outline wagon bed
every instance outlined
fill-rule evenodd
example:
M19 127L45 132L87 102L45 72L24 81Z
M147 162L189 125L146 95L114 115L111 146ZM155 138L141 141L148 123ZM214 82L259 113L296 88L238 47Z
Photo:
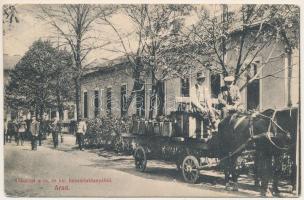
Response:
M168 137L152 135L135 135L132 142L134 150L135 165L136 169L143 172L146 168L147 160L159 160L171 162L176 164L178 169L182 172L185 181L190 183L194 183L198 180L199 176L199 172L202 168L205 163L203 163L206 157L213 158L217 158L218 156L216 149L214 148L216 144L212 142L216 140L211 139L206 142L203 140L199 140L194 138L178 137Z

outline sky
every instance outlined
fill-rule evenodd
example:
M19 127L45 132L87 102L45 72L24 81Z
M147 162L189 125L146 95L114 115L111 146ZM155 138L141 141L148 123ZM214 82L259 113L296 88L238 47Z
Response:
M29 48L35 40L42 39L47 39L51 36L56 38L56 34L53 28L49 25L36 17L38 8L38 5L22 4L17 5L18 17L20 21L19 23L15 23L9 27L5 27L5 34L3 38L3 45L4 49L3 52L9 56L19 55L22 56ZM97 49L90 53L87 60L88 63L94 62L95 63L100 63L109 60L113 59L124 54L100 49L99 49ZM122 14L116 14L111 20L115 25L119 29L125 33L134 31L131 21L128 20L127 17ZM96 30L95 34L107 40L118 41L116 33L109 27L102 26L98 25L100 26L95 26ZM203 5L209 10L211 10L216 13L220 10L220 5ZM130 36L129 41L125 40L126 44L130 44L131 49L135 47L136 41L134 37ZM105 48L109 49L121 49L121 44L117 43L112 43ZM196 17L189 17L185 23L191 24L195 23Z

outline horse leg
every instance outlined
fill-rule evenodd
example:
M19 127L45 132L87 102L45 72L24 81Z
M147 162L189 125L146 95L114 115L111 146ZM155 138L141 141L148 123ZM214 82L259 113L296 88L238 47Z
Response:
M228 158L226 162L225 163L225 170L224 168L225 178L226 190L229 190L238 191L237 179L236 162L236 158L234 157L232 158Z
M274 166L273 181L272 187L273 191L274 194L278 194L279 192L278 186L280 174L281 170L280 169L281 164L280 161L280 156L278 155L274 155Z
M257 151L256 150L254 157L254 184L256 187L260 187L260 181L261 175L260 177L261 161L261 152Z
M238 180L238 174L236 168L236 163L237 157L235 157L231 159L231 174L233 183L233 187L232 190L234 191L238 191L238 183L237 178Z
M268 187L269 181L271 177L272 171L272 156L266 154L261 159L261 192L261 196L267 196L272 194L270 192L269 194L269 189Z
M224 189L229 190L230 190L230 182L229 184L231 172L229 171L231 171L230 168L230 158L229 158L224 162L224 166L225 182L226 188Z

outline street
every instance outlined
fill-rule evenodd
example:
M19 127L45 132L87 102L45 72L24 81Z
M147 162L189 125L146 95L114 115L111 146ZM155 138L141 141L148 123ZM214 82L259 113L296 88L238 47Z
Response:
M30 142L26 141L24 146L18 146L14 143L9 143L4 146L5 192L7 196L22 197L105 197L216 197L255 197L259 196L259 192L253 185L253 180L244 177L240 177L239 191L235 192L225 191L224 186L223 173L208 171L202 172L201 179L198 184L191 185L184 182L181 175L177 171L175 165L157 161L149 161L147 167L147 171L143 173L135 170L134 163L132 156L124 156L100 150L91 150L79 151L75 144L75 140L74 136L68 135L64 135L64 142L56 149L52 148L51 135L43 142L43 146L38 146L38 151L31 151ZM285 196L292 195L285 192Z

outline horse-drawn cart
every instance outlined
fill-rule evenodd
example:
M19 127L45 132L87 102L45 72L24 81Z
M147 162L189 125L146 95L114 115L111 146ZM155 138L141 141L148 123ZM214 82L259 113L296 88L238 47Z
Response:
M191 183L197 182L201 170L211 167L206 161L207 158L216 158L219 160L214 164L222 163L224 170L226 183L232 182L236 184L238 175L237 168L238 158L243 159L242 153L247 149L254 150L255 167L261 173L255 174L257 181L260 179L264 194L272 173L273 166L281 168L282 164L278 159L285 152L291 156L293 165L296 166L295 156L296 152L294 147L296 144L297 126L297 108L292 109L276 110L266 110L261 113L244 114L240 113L224 118L219 125L219 131L211 134L209 138L203 138L204 130L201 130L199 135L195 123L195 116L187 112L174 112L169 120L157 121L148 121L140 120L133 124L133 131L134 136L132 144L134 150L135 166L140 171L145 171L148 160L161 160L175 163L180 170L185 181ZM274 174L273 183L275 190L277 190L278 180L278 175ZM295 186L295 175L292 175L291 181L293 186ZM265 174L261 177L260 178L260 174ZM273 165L272 159L275 160ZM283 171L281 169L277 172Z

